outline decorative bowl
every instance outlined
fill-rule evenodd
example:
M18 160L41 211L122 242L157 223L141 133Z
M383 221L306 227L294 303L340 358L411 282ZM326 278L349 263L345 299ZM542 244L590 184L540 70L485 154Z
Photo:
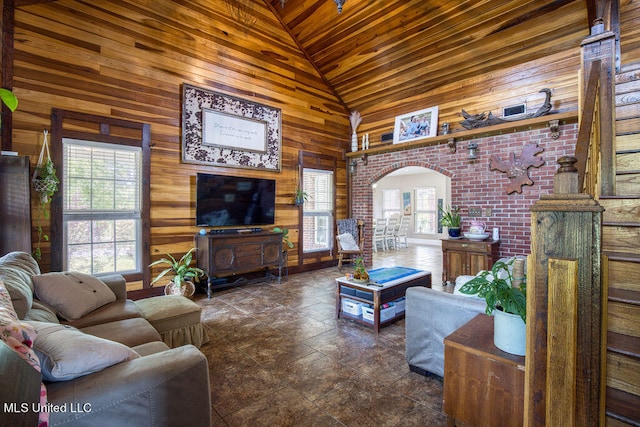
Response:
M464 237L470 240L480 241L484 240L489 237L490 233L464 233Z

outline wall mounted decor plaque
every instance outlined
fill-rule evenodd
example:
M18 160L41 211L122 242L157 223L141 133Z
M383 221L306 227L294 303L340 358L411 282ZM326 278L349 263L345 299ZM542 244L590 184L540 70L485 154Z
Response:
M534 185L528 174L528 168L533 167L539 167L544 164L544 160L537 154L545 150L534 143L528 143L523 147L520 157L516 156L516 153L511 153L507 160L503 160L495 154L490 156L490 170L497 170L506 173L510 181L507 190L507 195L515 192L522 193L522 187L525 185Z
M279 172L281 157L281 110L261 104L189 85L183 83L182 130L182 162L215 166L268 170Z

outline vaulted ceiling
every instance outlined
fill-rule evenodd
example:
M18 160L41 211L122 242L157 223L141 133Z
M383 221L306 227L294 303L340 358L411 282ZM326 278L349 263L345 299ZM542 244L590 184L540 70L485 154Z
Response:
M596 13L593 0L457 0L346 0L340 15L333 0L285 0L265 0L335 93L348 108L362 111L382 105L393 106L443 85L544 57L569 48L577 48L589 31L591 17Z

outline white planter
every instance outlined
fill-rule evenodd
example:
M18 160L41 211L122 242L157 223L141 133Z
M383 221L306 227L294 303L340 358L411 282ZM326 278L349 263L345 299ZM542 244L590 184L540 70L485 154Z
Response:
M495 308L493 312L494 320L494 343L497 348L508 353L521 356L525 356L526 332L526 325L520 316L504 312Z
M352 142L351 146L352 152L358 151L358 137L356 132L354 131L352 134Z

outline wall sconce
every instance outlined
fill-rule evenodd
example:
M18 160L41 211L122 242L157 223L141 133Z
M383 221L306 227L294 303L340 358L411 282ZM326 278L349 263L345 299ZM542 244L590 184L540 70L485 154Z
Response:
M551 135L552 139L558 139L560 135L559 132L559 120L551 120L550 119L549 124Z
M356 172L357 165L357 161L353 159L349 165L349 173L351 174L355 174Z
M449 139L448 140L447 145L449 148L449 152L452 154L456 153L457 145L456 147L456 142L455 138L451 138Z
M470 142L467 147L467 148L469 151L468 160L473 160L477 159L477 154L478 144L474 142Z

